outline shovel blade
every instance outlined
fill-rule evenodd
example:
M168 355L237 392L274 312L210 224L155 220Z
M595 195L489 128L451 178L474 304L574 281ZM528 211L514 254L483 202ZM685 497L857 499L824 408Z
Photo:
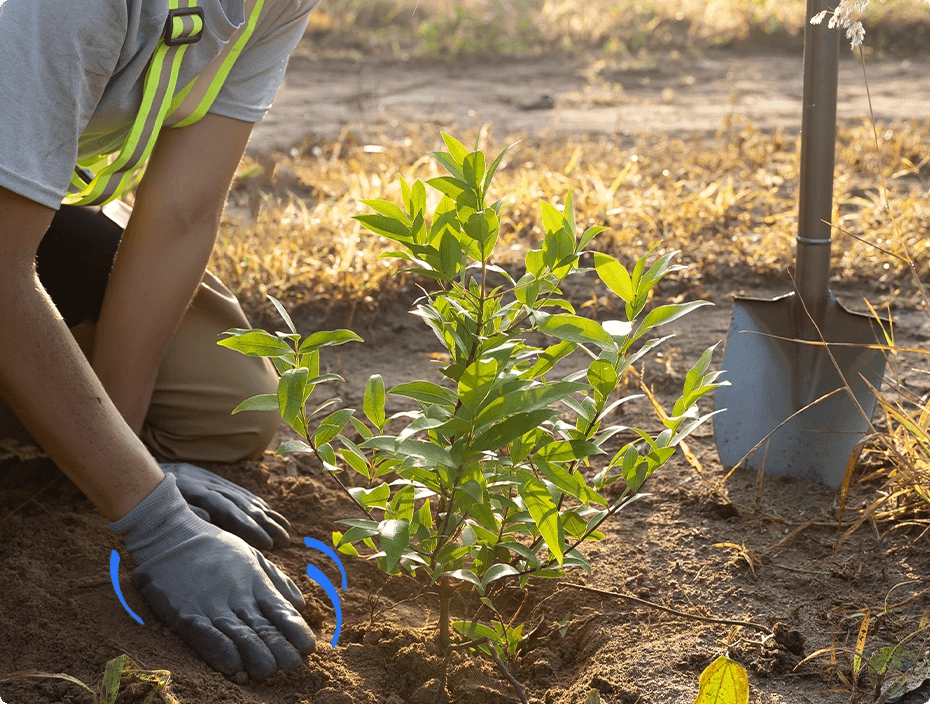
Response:
M716 390L715 409L722 412L714 417L714 431L719 458L726 469L739 465L755 471L764 465L764 473L810 479L835 489L841 486L852 449L867 431L877 400L862 378L879 390L885 365L883 351L863 348L882 339L880 328L873 317L848 311L830 294L820 329L827 343L845 343L853 346L830 346L830 350L842 377L824 347L797 342L798 302L794 293L773 300L741 298L735 299L722 367L730 384ZM844 378L856 399L855 404L846 389L823 397L844 387ZM771 433L754 452L753 447ZM812 402L810 407L784 422Z

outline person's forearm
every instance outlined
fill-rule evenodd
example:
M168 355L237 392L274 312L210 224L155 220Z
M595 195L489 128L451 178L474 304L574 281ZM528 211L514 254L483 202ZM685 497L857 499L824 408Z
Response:
M134 432L140 433L147 412L161 359L201 280L211 252L216 232L216 222L177 223L139 202L125 231L108 284L96 332L91 363L110 398Z
M162 481L164 474L111 402L28 263L5 261L0 272L0 393L14 410L25 427L62 470L85 494L107 518L114 520L124 516Z

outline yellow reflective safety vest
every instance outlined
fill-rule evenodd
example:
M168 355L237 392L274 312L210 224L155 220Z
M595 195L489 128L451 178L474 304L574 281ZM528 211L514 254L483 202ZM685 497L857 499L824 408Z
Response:
M169 0L169 12L164 32L151 59L145 75L142 102L135 120L120 150L110 155L100 155L80 160L73 173L68 193L62 201L68 205L103 205L115 199L138 183L161 129L183 127L194 123L206 114L220 90L232 67L255 28L264 0L245 0L244 21L219 55L183 89L175 93L182 58L188 45L198 42L204 30L204 15L196 0Z

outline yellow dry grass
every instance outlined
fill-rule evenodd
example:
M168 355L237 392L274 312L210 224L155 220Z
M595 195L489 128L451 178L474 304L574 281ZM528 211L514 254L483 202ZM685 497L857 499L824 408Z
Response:
M628 261L659 240L663 249L678 249L689 268L682 276L700 288L720 283L749 286L768 275L780 275L793 263L799 175L797 136L782 131L764 132L736 119L712 137L679 137L525 139L509 154L496 179L492 196L505 198L500 254L505 263L517 263L540 238L539 200L559 202L572 188L579 226L604 225L610 229L599 241L609 252ZM398 177L426 180L441 174L438 165L425 153L442 147L438 129L431 136L418 129L400 137L360 140L348 132L334 142L307 142L290 154L273 154L243 161L211 265L244 300L247 310L262 306L266 291L281 297L290 305L309 303L320 309L340 304L376 308L409 284L408 278L393 276L397 265L377 257L390 248L389 243L363 230L351 217L368 211L359 201L370 197L399 201ZM897 253L909 250L922 268L930 256L928 189L924 147L930 140L930 123L913 122L879 126L888 186L900 228L892 229L879 192L878 165L869 124L841 125L838 136L834 221L843 229ZM838 231L833 270L836 285L865 280L885 286L889 301L913 289L903 263ZM507 143L485 130L480 142L486 153L495 153ZM473 144L476 134L455 134Z

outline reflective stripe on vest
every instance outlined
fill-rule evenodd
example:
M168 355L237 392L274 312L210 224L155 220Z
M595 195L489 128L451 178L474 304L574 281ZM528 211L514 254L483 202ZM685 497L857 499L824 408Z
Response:
M102 205L113 200L132 187L141 179L143 169L162 127L184 127L202 118L214 101L239 54L255 28L264 0L246 0L244 8L245 19L218 56L182 90L174 95L182 58L188 45L199 40L203 31L203 13L194 0L169 0L169 12L164 35L159 41L145 76L142 102L136 118L120 150L112 155L102 155L81 160L72 175L69 192L62 202L69 205Z

